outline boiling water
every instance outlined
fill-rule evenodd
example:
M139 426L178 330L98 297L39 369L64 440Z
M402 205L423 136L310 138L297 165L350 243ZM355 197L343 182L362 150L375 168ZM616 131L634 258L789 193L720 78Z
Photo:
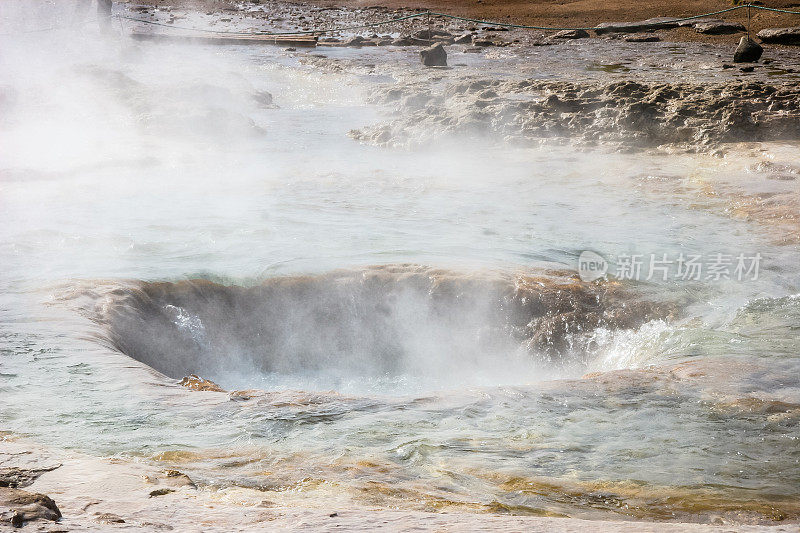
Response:
M388 79L380 70L316 68L279 49L164 45L105 39L88 30L3 37L0 52L0 265L0 428L44 443L101 455L130 455L179 468L201 484L226 490L254 487L280 503L310 505L337 502L357 505L618 518L773 520L796 516L800 471L797 319L800 315L796 247L776 245L769 228L728 216L721 201L702 193L705 181L741 174L758 160L792 160L797 146L771 146L729 157L578 152L566 147L514 147L476 139L443 138L439 144L401 151L358 145L346 133L385 118L386 110L368 103L370 94ZM546 355L502 333L482 331L497 302L481 291L537 269L575 269L579 252L589 249L613 258L626 254L762 254L757 281L642 281L636 291L675 311L624 329L600 327L580 332L586 343ZM164 292L130 311L140 323L114 338L117 300L157 286ZM275 283L301 285L274 313L270 298L250 307L264 315L237 316L254 290ZM190 371L230 389L261 389L241 396L185 390L176 382ZM456 278L459 298L442 311L425 282L442 275ZM368 265L401 265L376 293L357 292ZM467 72L514 67L499 60L471 59ZM281 343L266 345L252 335L279 328ZM401 287L409 271L421 272L422 285L411 291ZM182 280L218 291L179 295ZM332 52L355 60L376 52ZM158 338L150 319L172 329ZM349 272L346 284L330 272Z

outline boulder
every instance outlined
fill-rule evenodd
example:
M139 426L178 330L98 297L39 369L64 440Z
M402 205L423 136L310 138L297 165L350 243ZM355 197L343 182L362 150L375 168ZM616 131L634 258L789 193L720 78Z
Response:
M441 39L446 40L451 38L454 36L448 32L443 30L433 29L429 30L425 29L416 32L411 36L418 39L429 40L437 40Z
M642 21L632 22L606 22L597 25L594 30L596 34L601 35L607 33L633 33L647 31L655 29L669 29L678 27L678 23L675 18L667 17L657 17Z
M344 42L345 46L353 47L357 47L364 46L367 41L364 37L360 36L355 36Z
M760 58L763 52L763 48L757 43L747 36L743 36L740 40L734 54L734 62L738 63L747 62L757 62Z
M430 67L435 66L447 66L447 54L442 44L441 43L437 43L420 51L420 57L423 64Z
M800 27L791 27L789 28L768 28L760 31L757 35L760 40L764 43L795 45L800 45Z
M21 527L26 522L43 519L52 521L56 521L61 518L61 513L53 500L45 495L12 488L0 488L0 514L3 518L3 521L8 520L13 527Z
M454 39L454 43L457 44L472 44L472 42L473 38L471 33L465 33Z
M574 39L589 38L589 33L584 30L578 29L576 30L563 30L556 33L552 35L551 39Z
M712 21L700 22L694 25L694 30L698 33L716 35L729 34L745 32L746 28L741 24L737 22L724 21L720 20L718 21Z

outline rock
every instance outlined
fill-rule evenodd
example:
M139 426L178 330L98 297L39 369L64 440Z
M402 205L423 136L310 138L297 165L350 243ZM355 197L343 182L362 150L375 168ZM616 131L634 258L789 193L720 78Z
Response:
M657 42L661 41L660 37L653 35L637 36L639 35L631 35L633 36L628 36L623 39L627 42Z
M355 36L345 41L343 45L353 47L358 47L362 46L366 43L366 39L364 37L360 36Z
M43 468L25 469L14 467L0 469L0 487L19 488L23 488L31 484L42 474L59 468L61 464L57 464Z
M393 40L391 44L394 46L411 46L415 44L414 40L408 37L400 37L398 38Z
M496 46L496 42L486 39L476 39L472 41L474 45L479 47L483 47Z
M800 139L800 88L790 83L748 83L748 77L741 73L717 84L680 82L647 84L630 80L615 81L611 83L532 80L502 82L488 78L455 84L440 95L420 92L418 86L396 97L397 86L385 92L386 101L394 102L403 117L362 131L356 138L365 142L400 145L419 142L441 132L476 132L506 138L512 130L519 142L539 142L546 139L566 139L607 144L634 150L670 145L688 149L705 151L718 148L725 143L744 140L764 142ZM517 94L536 98L531 101L515 98ZM736 63L736 69L748 64Z
M708 18L700 18L698 19L683 20L676 23L678 27L691 27L699 23L710 22L714 22L720 19Z
M472 34L470 33L465 33L454 39L454 43L457 44L472 44L473 38Z
M748 66L746 67L741 67L739 70L742 72L746 73L753 72L755 69L756 68L752 66Z
M796 45L800 45L800 27L790 27L788 28L768 28L760 31L757 35L760 40L764 43Z
M740 40L734 54L734 62L738 63L747 62L757 62L760 58L763 52L763 47L751 39L747 36L743 36Z
M108 524L119 524L126 523L124 519L117 515L112 513L95 513L95 520L101 523Z
M46 495L35 493L13 488L0 488L0 516L9 521L13 527L22 527L23 523L42 519L53 521L59 520L62 515L54 501Z
M574 39L589 38L589 33L584 30L579 29L577 30L566 30L560 31L556 33L551 36L552 39Z
M669 29L678 27L678 23L675 18L667 17L658 17L636 22L607 22L599 24L594 29L595 33L599 35L607 33L633 33L647 31L655 29Z
M739 33L746 31L746 28L741 24L737 22L733 22L718 20L720 21L714 21L700 22L694 25L695 31L699 33L715 35Z
M411 36L418 39L427 40L435 40L442 39L446 40L451 38L454 36L449 32L442 30L435 29L427 30L428 29L417 31Z
M160 488L154 490L149 493L149 497L156 497L165 495L176 491L174 489L164 488Z
M421 60L424 65L429 67L436 66L447 66L447 54L441 43L438 43L420 51Z
M257 90L252 94L252 98L259 104L259 107L270 109L277 108L273 100L273 95L267 91Z
M187 474L181 472L176 470L164 470L164 475L167 479L164 481L171 486L176 487L185 487L196 488L196 485Z
M296 50L296 48L294 47L289 47L284 50L284 51L291 52L295 52Z
M229 396L231 401L248 401L254 398L263 396L266 394L264 391L257 389L249 389L247 390L238 390L230 392Z
M226 392L219 385L212 381L204 379L194 374L184 377L178 384L192 390L199 391Z

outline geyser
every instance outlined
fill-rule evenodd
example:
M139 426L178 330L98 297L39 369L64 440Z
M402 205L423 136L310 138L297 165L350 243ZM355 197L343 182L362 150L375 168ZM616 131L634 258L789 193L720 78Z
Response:
M465 274L415 265L391 265L333 272L321 275L276 277L254 286L225 285L203 280L168 282L139 282L113 293L94 320L103 324L113 345L120 351L177 380L191 373L225 381L225 376L266 373L372 377L390 375L423 376L433 374L470 382L473 374L494 378L499 373L530 380L542 365L572 363L569 357L580 356L594 328L630 328L665 314L667 310L643 300L617 283L582 283L572 274L550 270L514 274L491 272Z

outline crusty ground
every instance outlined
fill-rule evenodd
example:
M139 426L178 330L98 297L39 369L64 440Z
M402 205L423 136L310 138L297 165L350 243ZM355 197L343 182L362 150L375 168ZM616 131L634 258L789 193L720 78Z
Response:
M57 522L41 519L26 523L22 530L41 533L131 531L138 532L226 533L259 531L282 532L304 531L469 532L524 531L534 533L725 533L735 530L744 533L788 533L797 531L797 524L736 526L630 521L590 521L578 519L460 513L429 513L416 511L380 510L344 506L318 506L311 508L281 507L265 499L265 493L250 489L215 490L195 487L189 478L177 471L163 471L140 461L123 458L99 458L81 454L60 452L23 440L0 436L0 466L34 468L43 465L50 469L23 490L28 493L49 495L55 501L63 517ZM11 527L9 518L14 508L4 506L0 491L0 532L19 531Z

